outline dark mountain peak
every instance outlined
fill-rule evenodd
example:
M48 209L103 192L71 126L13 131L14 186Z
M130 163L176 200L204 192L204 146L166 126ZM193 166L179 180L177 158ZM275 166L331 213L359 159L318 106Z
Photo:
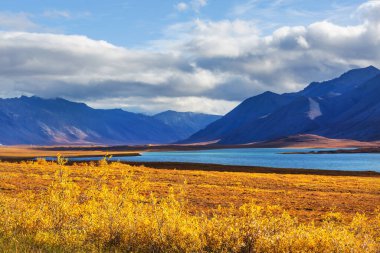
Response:
M281 95L278 94L270 91L267 91L265 92L252 97L246 99L238 106L242 106L247 105L251 106L265 102L269 102L274 99L281 96Z
M23 95L18 98L14 98L17 99L25 101L62 101L71 102L69 101L59 97L53 98L45 98L33 95L34 96L29 96Z
M278 94L271 91L267 91L259 95L266 96L274 96L278 95Z
M375 67L371 65L370 66L363 68L358 68L350 70L344 73L339 77L334 80L343 78L346 79L350 79L354 78L355 79L360 78L364 78L364 76L374 76L378 74L380 74L380 70Z
M272 98L280 96L280 95L271 91L267 91L258 95L257 96L257 97L268 98Z
M27 104L34 105L43 104L48 102L50 100L36 96L29 96L21 95L23 96L13 98L9 98L9 100L16 101L20 101Z
M24 96L24 95L19 98L14 98L15 100L19 100L32 105L37 106L52 106L53 108L64 107L68 106L69 107L85 108L90 109L85 103L69 101L69 100L60 97L52 98L44 98L37 96Z
M160 113L157 114L164 114L173 113L177 113L177 111L171 110L168 110L164 111Z
M268 91L247 99L245 100L222 118L212 123L202 130L192 136L188 139L183 141L183 143L192 142L201 142L218 140L229 134L244 125L248 125L253 121L266 117L281 107L289 103L293 100L293 96L288 94L281 95Z
M369 66L364 69L368 69L375 70L379 71L379 69L372 65L369 65Z
M161 112L154 115L154 116L169 115L178 115L183 114L181 115L191 114L195 114L191 112L180 112L172 110L167 110L162 112Z
M18 99L24 101L29 101L44 100L40 97L36 96L29 96L23 95L18 98L14 98L14 99Z
M294 93L277 94L273 92L267 92L248 98L223 117L202 130L193 135L182 143L191 143L215 141L226 144L248 143L297 134L306 134L315 133L329 137L341 137L362 140L380 140L380 103L378 97L380 93L380 70L373 66L362 68L353 69L332 80L321 82L313 82L302 91Z
M349 70L338 77L328 81L320 82L313 82L298 94L316 97L332 97L341 95L346 93L354 89L359 85L367 81L380 74L380 70L373 66L368 66L368 67Z
M210 114L194 112L180 112L172 110L168 110L161 112L154 115L152 116L154 117L164 117L169 116L174 117L172 116L190 117L200 117L204 116L209 117L209 116L216 117L221 117L221 115Z
M23 95L18 98L22 100L26 100L30 98L32 98L24 95Z
M365 69L371 70L380 71L378 68L372 65L367 66L369 67L362 68Z
M83 103L72 102L62 98L48 98L21 96L22 97L0 100L0 143L9 145L18 144L32 144L43 145L54 144L71 143L124 144L170 143L179 139L179 133L174 129L152 117L124 111L120 109L110 110L106 110L94 109Z

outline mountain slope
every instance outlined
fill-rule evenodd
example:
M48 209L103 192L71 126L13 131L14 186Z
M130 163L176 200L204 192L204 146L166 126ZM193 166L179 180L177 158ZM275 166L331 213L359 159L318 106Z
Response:
M380 70L373 66L369 66L369 67L351 70L343 74L339 77L328 81L322 82L314 82L309 85L303 90L298 93L304 96L317 97L332 97L341 95L353 90L360 85L380 74Z
M323 107L320 100L302 96L296 98L290 103L280 108L271 114L264 118L258 119L242 126L223 138L220 142L224 144L237 144L255 142L259 141L272 140L298 134L299 133L307 133L319 128L324 125L323 117Z
M158 120L164 123L174 129L180 138L183 139L187 138L196 132L204 128L211 123L221 118L223 116L216 115L212 115L200 113L186 112L178 112L169 110L155 115L153 117Z
M98 110L91 108L84 104L80 103L75 103L62 99L43 99L36 97L23 97L11 99L0 99L0 144L38 144L42 145L62 143L93 143L116 144L168 143L176 141L179 137L173 129L160 121L148 116L128 112L121 110Z
M206 142L218 140L219 144L240 144L278 139L297 134L318 134L326 137L351 139L363 141L380 140L380 105L379 101L380 87L380 70L371 66L366 68L350 70L339 77L329 81L318 83L314 82L300 92L281 95L267 92L246 100L225 116L193 135L181 143L189 143Z
M294 98L292 94L279 95L272 92L267 92L248 99L244 101L234 109L220 119L212 123L204 129L194 134L187 140L184 142L205 142L219 140L232 133L241 127L250 123L258 119L267 117L271 113L285 105L291 102Z
M334 107L334 104L340 106L335 106L340 109L335 109L335 114L328 128L321 129L315 133L318 133L328 137L341 138L349 138L362 141L380 140L380 75L379 75L359 86L350 92L329 102L330 102L330 107Z

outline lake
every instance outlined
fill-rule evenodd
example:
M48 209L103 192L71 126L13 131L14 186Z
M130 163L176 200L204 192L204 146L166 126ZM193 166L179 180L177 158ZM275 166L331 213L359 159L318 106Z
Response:
M266 167L289 168L322 169L327 170L367 171L375 171L380 172L380 154L279 154L285 152L294 152L317 151L323 149L288 149L266 148L242 148L238 149L222 149L210 150L188 151L143 152L141 156L116 157L111 160L145 162L178 162L207 163L229 165L262 166ZM70 159L73 160L88 160L88 158Z

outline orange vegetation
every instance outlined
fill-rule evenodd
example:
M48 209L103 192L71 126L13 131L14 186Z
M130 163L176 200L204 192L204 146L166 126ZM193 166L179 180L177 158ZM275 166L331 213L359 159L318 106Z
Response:
M44 161L15 163L0 163L0 251L8 251L16 249L23 251L48 251L57 252L87 251L180 252L378 252L380 248L380 215L376 209L380 207L380 177L297 175L254 173L160 170L117 163L108 164L105 159L99 163L64 165L66 160L60 159L58 164Z
M37 157L55 157L57 153L54 146L46 146L48 147L40 146L0 146L0 159L7 160L18 160L33 159ZM133 150L131 151L113 151L103 150L98 146L85 146L81 147L65 147L65 150L61 150L58 152L67 157L79 157L83 156L94 157L102 157L108 154L116 156L121 156L138 155L139 153ZM85 150L81 150L81 148L88 148Z

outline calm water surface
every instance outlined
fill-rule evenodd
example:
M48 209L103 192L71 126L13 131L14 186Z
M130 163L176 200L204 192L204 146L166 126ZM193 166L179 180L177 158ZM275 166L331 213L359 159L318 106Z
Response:
M380 172L380 154L290 154L279 154L283 152L295 152L316 151L322 149L290 149L260 148L246 148L242 149L223 149L211 150L189 151L148 152L142 153L142 156L130 157L116 157L112 160L147 162L181 162L204 163L208 163L228 165L236 165L259 166L283 168L298 168L315 169L336 170L375 171ZM81 160L86 160L82 158Z

